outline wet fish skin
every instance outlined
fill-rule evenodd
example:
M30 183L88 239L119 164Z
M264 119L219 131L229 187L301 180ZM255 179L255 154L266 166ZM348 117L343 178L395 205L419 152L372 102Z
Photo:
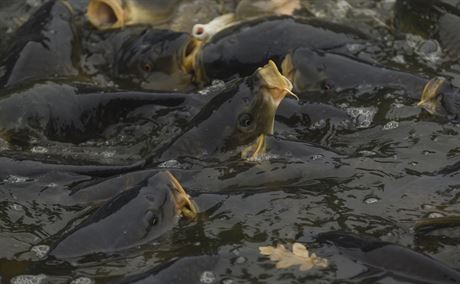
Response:
M268 86L260 70L275 70L279 73L274 65L267 64L265 67L261 68L250 76L242 79L237 79L227 83L224 89L219 95L212 98L192 120L183 133L173 140L171 144L159 151L160 160L177 159L178 156L199 157L215 160L228 159L241 155L237 148L253 143L260 135L273 133L274 121L275 114L279 104L286 94L287 87L279 86ZM280 73L278 77L283 85L287 83ZM280 92L279 96L275 94L278 87ZM244 125L247 121L248 125Z
M75 258L80 256L101 253L109 254L117 252L150 242L159 237L174 226L178 220L176 205L169 184L169 178L163 173L157 173L135 187L119 194L103 205L81 224L61 239L51 250L49 255L61 259Z
M87 9L87 16L90 22L97 28L101 29L122 28L126 26L141 24L147 24L154 25L163 23L171 18L171 17L176 10L176 7L180 0L90 0Z
M110 42L119 47L115 52L112 63L113 69L113 76L116 82L125 84L125 87L162 91L189 91L195 88L192 82L192 75L184 70L182 64L184 59L189 51L189 45L192 44L192 38L188 33L174 32L169 30L149 29L144 29L140 34L134 33L128 36L124 35L113 37Z
M198 96L190 96L180 93L119 92L107 93L95 90L83 91L76 86L47 82L32 85L24 90L20 89L12 90L0 98L0 132L3 138L15 145L27 145L31 137L56 141L76 143L98 136L105 127L118 121L130 111L145 105L152 105L152 113L155 105L162 107L185 106L190 109L203 105Z
M0 87L10 87L25 81L31 81L49 78L61 78L76 77L79 73L78 64L80 53L80 41L77 29L73 20L73 13L67 4L66 6L63 1L49 1L42 6L31 16L29 20L16 31L10 48L6 49L5 54L1 56L0 62L0 66L3 66L4 72L0 78Z
M424 88L420 102L419 101L418 106L425 109L431 114L442 117L446 118L451 121L456 122L460 121L460 89L449 81L442 77L435 77L428 82Z
M308 95L320 93L323 94L336 94L344 90L358 90L386 88L396 90L404 91L404 95L416 100L420 99L424 87L429 80L423 76L388 68L379 64L367 62L356 58L338 54L305 48L299 48L290 54L283 62L283 74L291 80L294 86L294 92L302 96L303 95L308 99Z
M440 89L438 93L439 100L440 104L443 108L449 119L453 121L460 121L460 89L456 86L447 81L446 81Z
M449 267L441 262L426 255L398 245L371 238L358 236L353 234L341 232L328 232L318 235L317 240L321 243L326 243L331 244L338 248L344 255L367 266L403 279L407 281L412 281L418 283L458 283L460 280L460 272Z
M104 165L66 165L48 162L23 159L4 157L0 157L0 179L5 179L12 175L34 178L35 176L42 175L49 172L64 172L80 174L96 177L106 177L111 176L129 171L139 170L143 168L144 164L144 161L137 162L130 165L112 165L108 166Z
M228 80L236 76L248 76L271 58L279 67L283 58L291 51L300 47L306 47L324 50L337 49L347 44L364 43L367 37L359 32L347 27L313 19L298 19L287 16L274 16L241 23L225 29L213 36L211 40L204 45L198 57L196 72L201 74L201 80L208 81L215 79Z

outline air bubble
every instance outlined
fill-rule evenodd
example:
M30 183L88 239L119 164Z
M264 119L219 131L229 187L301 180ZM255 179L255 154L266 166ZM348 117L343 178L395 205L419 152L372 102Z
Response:
M383 130L388 130L395 129L399 127L399 122L395 121L391 121L389 122L383 126Z
M95 282L91 279L86 277L80 277L78 278L77 278L71 281L71 284L91 284Z
M240 256L236 258L235 263L238 264L242 264L246 263L247 259L245 257L241 256Z
M214 273L210 271L204 271L201 275L200 279L200 283L209 284L214 283L216 279L216 277Z
M44 147L40 146L34 146L36 147L32 147L31 150L32 153L43 154L48 153L48 149Z
M428 218L439 218L444 217L444 214L436 212L433 212L428 214Z
M378 202L379 200L379 199L372 197L371 198L367 198L366 200L363 201L367 204L373 204Z
M10 184L23 183L24 183L31 180L30 178L18 176L12 175L10 175L3 181Z
M348 114L353 118L353 122L354 122L357 128L368 128L371 124L378 109L369 107L370 108L350 108L346 109L347 114Z
M46 245L39 245L32 247L31 250L36 256L40 258L44 258L46 256L50 249L50 247Z
M13 277L10 281L11 284L40 284L46 277L46 275L42 274L38 274L40 275L21 275Z

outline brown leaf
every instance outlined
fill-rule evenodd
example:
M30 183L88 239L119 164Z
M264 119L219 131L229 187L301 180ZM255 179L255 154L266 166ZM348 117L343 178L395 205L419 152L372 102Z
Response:
M294 243L292 246L292 252L282 245L277 245L277 247L268 246L264 247L259 247L259 250L262 255L269 256L272 261L276 262L276 269L283 269L298 265L301 271L306 271L316 267L321 268L325 268L329 265L327 259L321 258L314 253L310 255L307 248L303 245L299 243Z

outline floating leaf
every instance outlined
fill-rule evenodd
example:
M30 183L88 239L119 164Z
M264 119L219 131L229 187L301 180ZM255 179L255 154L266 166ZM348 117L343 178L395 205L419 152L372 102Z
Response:
M327 259L321 258L317 256L314 253L310 255L307 248L303 245L299 243L294 243L292 247L292 252L282 245L277 245L276 248L271 246L263 247L259 247L259 252L263 255L269 256L272 261L276 262L276 268L280 269L289 268L289 267L299 265L299 269L302 271L306 271L316 267L321 268L325 268L329 265Z

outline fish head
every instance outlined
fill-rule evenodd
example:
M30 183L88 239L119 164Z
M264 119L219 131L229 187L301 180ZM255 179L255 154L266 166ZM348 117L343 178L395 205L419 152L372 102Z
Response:
M447 101L451 100L455 98L460 98L458 94L453 93L458 93L458 89L453 87L445 78L441 77L435 77L428 81L423 90L422 93L421 99L417 106L424 109L429 113L433 115L441 116L445 116L448 114L448 110L445 107L450 108L457 103L453 103L452 105L447 105L443 104L443 101ZM449 98L447 100L443 97Z
M223 91L214 97L196 117L197 121L195 121L196 129L203 130L193 136L199 138L206 149L206 153L241 151L242 157L247 158L262 153L264 149L265 134L273 134L275 114L280 103L287 94L291 93L292 85L279 71L274 62L270 61L269 63L255 71L251 76L229 82ZM187 137L188 141L193 138Z
M114 57L113 68L114 75L120 82L139 87L146 90L167 91L184 91L192 89L192 76L183 65L184 59L193 57L192 53L196 51L196 41L189 35L185 33L173 32L168 30L146 29L139 35L133 35L128 38L123 40Z
M328 64L325 64L323 56L320 52L317 52L307 48L299 48L285 57L281 65L283 75L287 77L292 82L294 91L299 93L318 92L330 92L335 88L333 80L330 77L328 68Z
M87 7L87 18L92 25L99 29L114 29L137 24L149 24L151 25L160 24L170 19L174 12L178 0L90 0Z
M198 212L197 206L191 199L179 182L169 171L157 173L147 181L147 185L143 189L143 195L147 203L146 210L144 210L143 223L146 228L146 231L151 231L157 228L167 226L162 222L169 222L173 219L178 216L188 219L192 219L196 217Z

